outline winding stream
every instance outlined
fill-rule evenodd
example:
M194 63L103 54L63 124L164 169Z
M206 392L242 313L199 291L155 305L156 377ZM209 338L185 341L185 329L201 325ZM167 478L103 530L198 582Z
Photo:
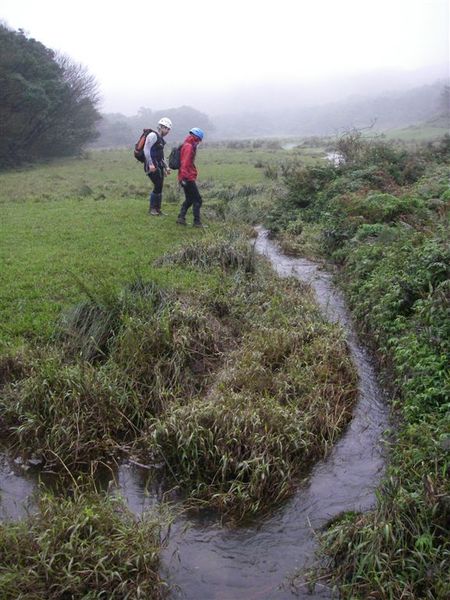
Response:
M294 276L310 284L327 319L340 323L346 332L348 345L359 376L359 395L353 418L345 433L325 460L316 465L307 482L298 489L295 495L270 517L250 527L233 530L222 527L212 515L188 521L186 517L181 518L172 526L168 546L163 555L163 576L175 587L171 598L190 600L282 600L297 598L314 599L332 598L330 590L324 586L317 586L313 593L302 587L292 588L290 583L297 570L313 564L316 545L314 532L339 513L350 510L367 510L375 504L375 493L384 469L383 432L388 426L388 411L369 356L359 343L341 294L333 286L330 275L311 261L284 256L261 228L255 243L256 250L268 258L280 276ZM35 487L34 477L15 474L7 464L0 463L0 518L18 518L24 513L26 502ZM118 487L133 512L140 514L158 502L162 491L148 485L148 472L128 464L118 469Z

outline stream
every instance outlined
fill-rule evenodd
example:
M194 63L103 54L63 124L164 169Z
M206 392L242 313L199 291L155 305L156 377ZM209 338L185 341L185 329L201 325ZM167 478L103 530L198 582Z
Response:
M268 239L266 231L259 229L255 249L268 258L280 276L293 276L310 284L327 319L339 323L345 331L348 345L359 376L359 395L351 422L326 459L316 464L307 481L298 488L294 496L275 511L271 516L249 526L235 529L222 527L214 514L208 514L193 518L181 517L172 525L167 547L162 554L163 576L174 588L170 598L189 600L251 600L324 599L333 597L330 588L318 584L312 593L296 579L296 587L291 584L299 570L312 565L317 546L315 533L329 520L344 511L365 511L374 506L376 489L384 472L385 460L382 434L388 427L388 408L381 390L369 355L359 342L341 294L332 284L331 275L315 263L305 259L288 257L281 253L276 244ZM33 492L36 488L36 475L20 472L20 465L13 469L5 459L0 464L0 519L20 519L33 505ZM150 472L131 464L119 467L116 486L132 511L139 514L159 503L163 491L150 484Z

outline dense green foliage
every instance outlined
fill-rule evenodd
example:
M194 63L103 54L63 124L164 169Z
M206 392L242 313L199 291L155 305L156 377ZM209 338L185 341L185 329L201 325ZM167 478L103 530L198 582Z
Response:
M93 494L84 494L77 490L73 498L63 498L47 493L41 497L38 512L23 522L0 524L0 595L3 600L40 600L44 598L50 600L125 599L159 600L164 597L166 589L159 576L159 555L161 543L161 525L155 517L145 516L139 521L124 507L122 502L116 498Z
M420 599L442 599L448 597L450 556L448 529L450 515L448 473L450 387L448 364L450 347L448 209L450 197L449 179L450 137L412 153L381 141L364 141L358 133L352 133L339 141L337 148L341 155L341 164L293 170L286 176L287 194L268 219L284 246L300 253L304 245L339 265L338 276L360 328L379 361L382 373L393 392L400 422L398 439L392 449L391 460L386 480L380 489L378 505L374 511L363 516L348 516L325 535L324 544L344 598Z
M82 66L74 64L67 57L59 56L36 40L28 37L21 31L15 32L0 24L0 126L2 133L0 141L0 168L33 162L39 159L77 154L86 142L96 138L95 123L101 117L95 108L98 100L95 81Z

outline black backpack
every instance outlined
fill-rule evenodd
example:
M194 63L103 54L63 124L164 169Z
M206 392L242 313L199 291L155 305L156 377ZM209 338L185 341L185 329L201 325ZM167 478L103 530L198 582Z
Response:
M134 150L134 156L140 163L145 163L144 147L146 139L149 133L154 132L154 130L150 129L144 129L141 135L135 145Z
M170 153L168 161L169 168L172 170L177 170L180 168L181 164L181 152L182 144L178 146L173 148Z

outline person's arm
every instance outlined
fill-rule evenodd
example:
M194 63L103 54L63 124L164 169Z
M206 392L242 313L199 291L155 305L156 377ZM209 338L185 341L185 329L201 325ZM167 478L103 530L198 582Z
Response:
M157 140L157 136L155 132L150 132L147 136L144 146L145 164L147 171L156 169L156 167L153 163L151 157L151 149L154 144Z

